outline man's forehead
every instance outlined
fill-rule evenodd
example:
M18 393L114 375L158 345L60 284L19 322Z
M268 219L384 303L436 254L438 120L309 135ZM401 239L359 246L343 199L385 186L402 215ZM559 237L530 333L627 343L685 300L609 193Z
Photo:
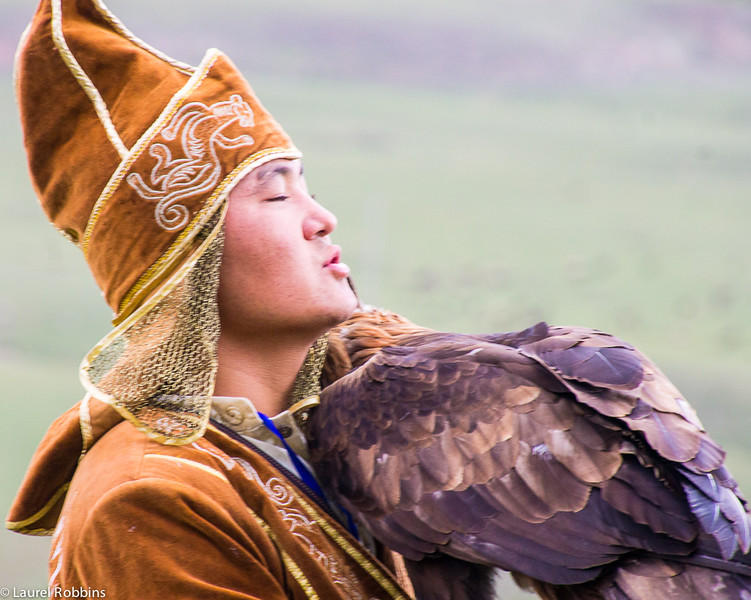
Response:
M277 159L259 167L253 171L256 181L262 183L278 175L285 176L296 173L302 177L303 171L302 161L298 159Z

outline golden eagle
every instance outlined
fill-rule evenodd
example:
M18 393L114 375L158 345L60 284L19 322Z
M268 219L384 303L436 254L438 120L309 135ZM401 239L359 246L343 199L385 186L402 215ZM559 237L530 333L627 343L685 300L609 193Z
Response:
M322 390L321 404L308 423L312 461L325 489L389 548L403 555L419 600L480 600L492 597L492 569L510 570L519 584L549 599L669 600L751 598L751 521L745 501L724 464L724 450L707 435L692 408L663 374L640 351L610 335L595 330L539 324L520 332L484 335L442 333L421 328L390 312L363 311L334 332L332 343L342 342L354 368Z

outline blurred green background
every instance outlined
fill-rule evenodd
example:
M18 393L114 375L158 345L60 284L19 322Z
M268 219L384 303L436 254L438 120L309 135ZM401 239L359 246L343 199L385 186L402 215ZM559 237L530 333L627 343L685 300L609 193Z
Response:
M420 0L361 3L338 0L212 0L111 0L108 4L135 34L176 58L197 64L206 48L218 47L233 57L265 103L304 152L309 187L340 219L335 241L343 246L363 301L397 310L419 323L439 329L474 332L519 329L543 319L553 324L585 325L610 331L642 348L661 366L698 410L706 427L729 452L728 464L747 491L751 489L748 399L751 386L751 251L751 3L738 1L536 0ZM0 426L0 505L4 514L34 449L50 421L83 395L76 376L79 359L109 330L110 316L78 252L47 224L28 181L12 87L12 58L17 40L34 9L34 1L4 0L0 9L0 170L3 234L0 238L0 376L4 390ZM45 587L48 538L36 539L0 532L0 586ZM525 598L507 582L501 584L504 598Z

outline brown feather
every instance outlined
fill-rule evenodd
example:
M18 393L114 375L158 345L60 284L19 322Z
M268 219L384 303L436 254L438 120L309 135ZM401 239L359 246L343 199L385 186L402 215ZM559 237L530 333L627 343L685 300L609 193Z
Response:
M602 483L613 476L620 467L622 458L618 447L612 439L609 447L603 450L596 450L585 444L574 434L569 430L548 430L544 438L544 445L554 458L568 469L581 481L592 484Z
M380 541L418 563L416 589L419 599L440 599L448 587L428 583L442 576L435 568L453 569L453 560L496 566L525 574L519 578L546 598L631 600L664 597L672 586L689 593L704 594L712 578L706 565L663 561L717 561L716 579L737 595L719 595L723 600L738 597L739 589L751 595L751 575L727 574L738 562L727 562L736 551L748 552L751 542L751 520L736 484L723 465L724 451L708 436L692 408L652 362L639 351L602 331L538 324L522 332L482 335L459 335L426 330L389 311L364 310L334 331L321 407L311 416L309 431L312 460L330 495L366 523ZM344 348L354 370L344 376L348 362L340 355Z

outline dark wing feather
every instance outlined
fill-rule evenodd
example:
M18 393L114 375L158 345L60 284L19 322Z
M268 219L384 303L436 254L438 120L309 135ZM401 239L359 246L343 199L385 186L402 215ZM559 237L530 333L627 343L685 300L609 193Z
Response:
M612 336L595 330L580 328L550 327L548 337L519 343L517 347L523 353L546 367L576 396L577 400L590 406L601 414L622 419L630 429L644 432L650 445L664 458L684 463L695 458L702 442L709 447L719 448L706 434L696 414L673 385L646 356L636 349ZM724 453L716 453L711 468L719 468L724 458Z
M595 330L550 327L550 337L519 341L520 351L549 367L576 396L578 400L605 414L618 418L629 430L642 433L648 445L662 458L670 461L681 474L679 484L686 495L693 514L699 518L703 531L716 538L723 558L729 558L739 549L747 553L751 544L751 530L746 506L735 482L729 477L723 465L725 454L721 447L708 436L695 412L663 373L640 351L610 335ZM615 411L609 400L615 395L620 399Z
M312 457L318 473L335 498L363 520L383 543L414 560L439 552L477 563L502 567L555 583L587 581L620 555L634 549L679 555L691 553L702 525L715 535L723 556L749 544L748 519L731 478L722 472L723 453L704 431L693 412L655 366L632 347L597 331L538 325L522 333L490 336L465 336L432 332L402 336L399 346L383 348L364 365L323 390L322 405L309 424ZM710 480L725 490L713 494L706 484Z
M526 405L537 400L541 392L535 388L533 395L520 388L527 380L511 369L496 374L494 367L474 360L462 360L468 350L461 344L441 343L422 348L396 347L383 349L362 367L325 389L322 400L324 405L314 416L309 427L312 447L321 476L332 485L340 486L342 474L349 487L339 491L343 497L368 495L370 489L378 489L373 504L367 510L380 515L415 503L401 493L400 479L410 480L405 489L419 488L423 494L444 490L465 489L469 484L501 476L513 466L516 454L501 447L491 456L491 452L514 434L511 410L524 410ZM509 363L521 371L538 366L512 349L502 349L509 354ZM494 400L509 395L509 406ZM350 468L355 463L358 467L355 474Z

